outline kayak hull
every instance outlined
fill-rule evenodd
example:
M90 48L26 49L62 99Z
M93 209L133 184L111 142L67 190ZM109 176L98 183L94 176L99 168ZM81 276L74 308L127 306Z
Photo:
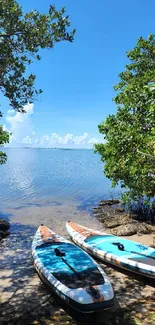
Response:
M91 229L77 224L72 222L67 222L66 227L70 237L77 245L86 251L93 256L96 257L104 262L106 262L127 270L147 277L155 279L155 249L140 244L120 237L111 235L112 234L102 233ZM123 251L117 247L121 244L123 247L124 251Z
M107 308L109 308L113 305L114 299L114 295L112 287L105 273L95 261L85 252L64 238L60 237L45 226L40 226L37 231L32 244L32 255L35 269L41 279L48 288L49 291L56 294L65 304L78 311L84 313L88 313ZM86 283L87 273L89 278L91 274L92 284ZM60 256L55 253L57 248L63 256ZM77 257L81 262L81 268L84 267L84 271L80 269L80 267ZM78 264L77 273L76 269Z

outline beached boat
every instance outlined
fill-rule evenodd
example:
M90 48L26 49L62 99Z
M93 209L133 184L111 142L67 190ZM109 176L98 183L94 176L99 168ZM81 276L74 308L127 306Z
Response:
M77 224L73 222L67 221L66 226L67 230L71 238L75 243L86 251L93 256L97 257L101 260L115 265L118 267L123 268L136 273L155 279L155 249L130 240L109 234L99 232Z
M38 229L34 237L32 245L32 254L35 267L41 279L48 287L48 289L55 293L67 304L78 311L86 313L95 311L111 307L113 305L114 297L113 289L109 280L102 268L84 251L69 241L53 232L48 227L41 225Z

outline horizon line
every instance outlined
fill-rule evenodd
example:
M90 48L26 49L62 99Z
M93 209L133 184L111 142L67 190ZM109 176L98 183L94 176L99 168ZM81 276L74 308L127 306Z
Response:
M73 148L65 147L67 148L59 147L4 147L2 148L9 149L49 149L56 150L54 149L63 150L93 150L93 148Z

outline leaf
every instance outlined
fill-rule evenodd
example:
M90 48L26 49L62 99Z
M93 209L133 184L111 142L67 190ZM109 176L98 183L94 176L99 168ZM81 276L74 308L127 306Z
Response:
M140 325L138 324L142 324L142 323L138 318L134 318L135 324Z
M104 170L105 176L109 178L115 187L119 182L123 188L128 188L128 192L125 199L126 203L129 198L134 200L138 200L142 197L149 199L155 197L155 109L155 50L155 35L151 34L147 39L139 38L134 49L128 52L127 55L130 61L126 66L124 72L119 73L119 83L113 88L118 91L114 100L117 105L117 111L115 115L109 115L103 123L102 121L98 127L100 133L104 135L105 143L95 145L95 151L101 155L101 159L104 163Z

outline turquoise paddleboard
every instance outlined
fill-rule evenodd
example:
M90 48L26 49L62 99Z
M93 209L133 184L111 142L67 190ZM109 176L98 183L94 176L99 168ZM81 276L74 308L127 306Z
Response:
M78 311L86 313L95 311L111 307L113 305L114 297L113 289L109 280L102 268L84 251L69 241L53 232L48 227L41 225L38 229L34 237L32 244L32 253L34 265L41 279L47 286L49 290L55 293L67 304Z
M117 266L142 275L153 278L155 279L155 249L130 240L125 239L120 237L105 233L102 233L77 224L73 222L67 221L66 226L67 230L72 240L79 246L92 255L106 262L113 264Z

